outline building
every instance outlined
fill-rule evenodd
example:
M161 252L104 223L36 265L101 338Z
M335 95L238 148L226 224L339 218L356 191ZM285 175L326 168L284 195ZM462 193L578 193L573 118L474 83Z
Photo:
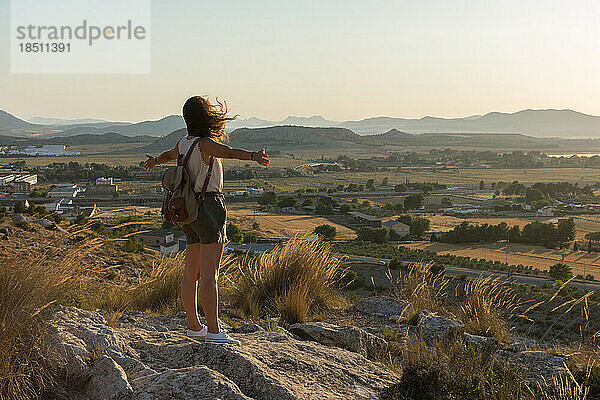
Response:
M29 193L31 190L31 186L37 184L37 174L18 175L14 174L11 174L0 178L0 192L9 193Z
M399 236L404 237L408 236L410 233L410 226L406 224L399 221L393 220L388 220L390 221L383 222L382 226L395 231Z
M174 234L172 230L162 229L157 229L146 232L140 233L138 235L141 243L147 246L156 247L170 245L175 242L174 238Z
M72 208L71 206L73 202L72 198L66 199L68 198L60 198L52 202L43 204L44 208L49 212L55 212L60 214L61 213L67 211L68 208Z
M60 185L55 187L48 192L48 196L54 198L76 198L77 194L84 191L84 189L74 184L70 185Z
M559 211L555 208L550 206L546 206L538 210L537 213L538 216L546 217L550 217L553 216L556 211Z
M354 224L360 226L369 226L379 228L382 226L382 222L379 218L369 215L357 211L353 211L346 214L350 215Z
M81 154L78 152L68 152L65 145L43 145L41 146L28 146L21 148L13 146L8 150L8 154L22 155L31 156L78 156Z
M85 195L87 197L112 198L114 197L116 192L118 192L118 185L114 183L114 179L101 177L96 179L95 185L87 188Z

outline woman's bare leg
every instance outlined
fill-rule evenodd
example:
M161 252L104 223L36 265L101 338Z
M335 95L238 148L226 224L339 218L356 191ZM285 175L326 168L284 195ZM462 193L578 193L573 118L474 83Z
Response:
M224 243L213 243L209 244L202 244L200 267L200 273L201 277L200 286L200 300L206 319L209 333L219 333L219 329L217 320L218 314L218 289L217 284L220 262L224 247Z
M188 244L186 247L185 267L181 285L181 295L188 322L188 329L196 331L202 330L199 322L197 310L197 282L200 272L202 254L201 249L201 244L197 243L195 244Z

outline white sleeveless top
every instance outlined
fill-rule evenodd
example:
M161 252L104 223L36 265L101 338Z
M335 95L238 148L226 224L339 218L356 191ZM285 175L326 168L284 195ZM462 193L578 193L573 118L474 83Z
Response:
M204 160L201 153L199 144L192 152L187 164L187 169L192 178L196 179L194 187L194 190L197 194L201 192L209 166ZM207 192L217 192L221 193L223 188L223 172L222 163L220 158L214 157L214 160L212 174L207 187ZM192 144L199 137L192 137L190 138L186 135L179 140L178 145L178 153L184 157Z

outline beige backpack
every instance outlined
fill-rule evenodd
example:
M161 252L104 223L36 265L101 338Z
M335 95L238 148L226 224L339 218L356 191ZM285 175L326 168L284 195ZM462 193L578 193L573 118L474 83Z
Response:
M181 154L178 158L177 166L168 168L163 175L162 180L162 185L165 190L165 195L161 211L164 219L180 226L191 223L196 220L198 213L198 207L204 199L206 191L211 176L214 161L212 155L210 158L208 171L199 198L196 198L194 191L195 181L195 177L191 177L186 168L188 162L193 150L198 145L201 138L197 138L193 143L188 150L184 159Z

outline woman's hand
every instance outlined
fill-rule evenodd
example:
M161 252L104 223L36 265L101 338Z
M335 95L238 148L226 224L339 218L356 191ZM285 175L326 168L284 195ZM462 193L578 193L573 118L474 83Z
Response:
M254 161L261 165L265 166L269 165L270 162L269 157L266 153L264 148L258 152L254 152L252 157L253 161Z
M148 154L144 154L149 158L144 162L144 167L149 173L157 164L157 162L156 157L152 156Z

